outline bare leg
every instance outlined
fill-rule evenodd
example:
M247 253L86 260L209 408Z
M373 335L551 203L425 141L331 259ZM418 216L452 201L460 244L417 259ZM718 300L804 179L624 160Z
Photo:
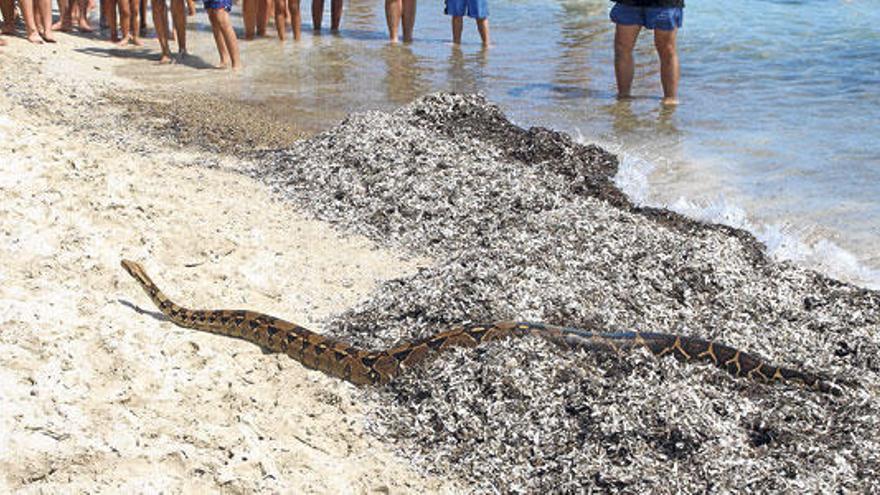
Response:
M236 71L240 70L242 66L240 56L236 35L230 19L229 13L222 9L217 11L217 19L221 29L221 33L228 51L231 62L232 69Z
M142 36L146 36L147 25L146 16L147 4L147 0L138 0L138 7L139 5L138 13L140 21L138 26L138 33Z
M398 40L398 28L401 23L402 11L402 0L385 0L385 10L386 18L389 34L389 38L392 43L396 43Z
M634 69L633 50L642 26L636 25L626 25L616 24L614 48L614 58L615 72L618 89L618 98L629 98L631 95L631 88L634 75Z
M130 7L131 17L130 26L130 30L132 43L138 46L143 46L143 44L139 38L140 26L139 16L141 0L131 0Z
M457 45L461 44L461 40L463 21L463 17L459 16L453 16L452 21L453 43Z
M169 44L169 30L167 9L165 0L152 0L152 12L154 28L160 45L161 53L159 64L167 64L171 62L171 54Z
M72 28L72 3L68 0L58 0L58 7L60 14L60 20L52 25L52 30L59 30L65 32L69 32Z
M313 30L317 32L321 30L322 19L323 15L324 4L324 0L312 0L312 10Z
M186 20L184 0L171 0L171 9L172 19L176 35L176 40L178 47L178 58L182 59L187 55L186 34Z
M242 14L245 30L245 39L250 40L254 39L256 29L257 9L257 5L260 0L243 0Z
M89 15L89 0L79 0L79 14L77 17L77 27L80 32L89 33L93 32L94 28L90 24L88 19Z
M335 32L339 30L341 22L341 18L343 13L343 0L331 0L331 31Z
M131 39L131 5L130 0L118 0L119 22L121 34L121 39L118 43L119 46L124 46L128 44Z
M489 47L490 43L489 24L488 18L484 18L482 19L477 19L476 23L482 42L482 47Z
M15 11L14 0L0 0L0 12L2 12L4 23L3 21L2 34L7 35L11 35L15 33Z
M220 63L214 66L219 69L227 68L229 65L229 52L226 46L225 40L223 36L217 14L220 9L208 9L208 14L213 34L220 58Z
M416 0L402 0L402 11L401 15L402 19L403 35L403 42L413 42L413 35L416 12Z
M52 25L52 11L51 0L36 0L36 5L39 7L35 9L35 13L38 13L40 22L40 34L44 41L51 43L55 43L56 41L51 29Z
M196 10L195 1L193 0L187 0L187 15L190 16L195 16L196 14Z
M680 70L679 61L676 48L676 40L677 30L667 31L655 29L654 33L655 37L655 45L660 59L661 67L661 81L664 93L663 104L674 105L678 104L678 87L680 76Z
M274 11L275 15L275 21L278 38L281 42L285 40L287 25L287 8L285 0L273 0L275 5Z
M266 31L268 23L269 16L268 3L271 0L257 0L257 15L256 34L258 37L262 37L266 35Z
M291 22L295 41L299 41L301 38L301 23L300 0L288 0L288 6L291 17Z

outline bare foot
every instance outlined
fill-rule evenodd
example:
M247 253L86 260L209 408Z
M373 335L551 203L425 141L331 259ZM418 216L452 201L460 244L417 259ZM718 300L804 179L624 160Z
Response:
M44 42L39 33L34 32L28 35L27 36L27 40L32 43L35 44L43 44Z
M73 25L69 22L58 21L53 23L51 27L52 31L56 31L69 32Z
M222 61L219 63L214 65L214 69L220 70L227 69L228 67L228 63L223 61Z
M80 32L85 33L90 33L94 32L94 28L89 24L88 20L84 19L83 19L78 22L77 28Z
M162 65L171 64L173 60L172 59L169 54L165 54L163 53L160 58L159 60L159 64Z
M232 65L232 71L239 74L243 67L241 63L237 64Z
M131 41L131 37L130 36L126 36L116 42L116 45L120 47L126 47L129 43Z
M184 61L188 56L188 52L184 50L178 53L175 63L183 63Z
M40 33L40 35L45 42L50 43L56 43L56 39L54 37L51 32L51 30Z
M679 104L679 100L675 97L665 97L661 100L661 104L669 106L675 106Z
M137 37L133 37L131 41L136 46L141 47L144 45L142 41Z
M10 36L15 34L15 29L14 25L12 25L4 24L4 25L0 31L0 34L5 35L10 35Z

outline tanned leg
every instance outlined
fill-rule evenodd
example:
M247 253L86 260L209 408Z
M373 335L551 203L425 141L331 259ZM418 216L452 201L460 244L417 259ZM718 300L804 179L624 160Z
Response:
M130 0L118 0L119 22L121 34L122 35L120 40L117 44L120 46L126 46L132 38L131 35L131 4Z
M159 64L167 64L172 61L169 43L169 30L167 8L165 0L152 0L152 12L154 28L160 45L161 53Z
M176 33L176 40L178 47L178 59L181 60L187 55L186 32L186 16L184 0L171 0L171 8L172 20L174 25L174 29Z
M51 43L55 43L56 41L52 32L52 11L51 0L36 0L35 9L35 19L39 19L39 25L40 35L44 41Z
M213 34L220 58L219 64L215 65L215 68L220 69L226 69L229 65L229 54L218 18L217 12L221 9L207 9L210 22Z
M196 10L195 1L193 0L187 0L187 15L190 16L195 16L196 14Z
M240 56L236 35L228 12L219 8L216 14L217 20L220 26L220 30L229 55L232 69L236 71L240 70L242 66Z
M323 15L324 4L324 0L312 0L312 11L313 29L316 33L321 30L322 19Z
M77 29L81 32L86 33L90 33L94 31L94 29L90 24L88 20L89 12L89 0L78 0L77 4L75 4L79 6L78 12L76 15L76 19Z
M402 0L385 0L385 10L387 26L388 26L389 38L392 43L396 43L398 40L398 28L401 23L402 13Z
M453 43L457 45L461 45L461 39L463 23L463 16L452 16L452 23Z
M257 0L257 13L256 34L259 38L265 36L269 18L269 0Z
M0 0L0 12L3 16L3 19L2 34L7 35L11 35L15 33L15 11L14 0Z
M678 87L680 76L680 69L676 46L677 30L664 31L655 28L654 35L655 45L660 59L661 67L661 79L664 95L662 102L668 105L674 105L678 104Z
M131 18L130 23L130 30L132 43L137 46L144 46L139 37L140 27L139 15L140 11L140 0L131 0L130 7Z
M342 14L343 14L343 0L331 0L331 31L338 32L340 27Z
M634 74L634 65L633 52L641 27L638 25L626 25L616 24L614 47L614 58L615 72L618 90L618 98L629 98L631 95L631 90Z
M275 15L275 21L278 38L280 41L284 41L286 36L287 22L287 8L285 0L273 0L275 5L274 11Z
M291 18L291 22L295 41L300 41L301 37L301 24L302 22L300 8L300 0L288 0L288 6Z
M476 22L479 34L481 38L483 47L489 47L490 43L489 24L488 18L481 19L477 19Z
M413 41L413 35L416 12L416 0L402 0L402 11L401 15L402 19L403 35L403 41L408 43Z
M257 13L257 5L260 0L243 0L242 10L242 14L245 31L245 40L253 40L255 36Z
M72 30L72 3L68 0L58 0L58 8L60 13L60 17L59 21L53 24L51 28L57 31L68 32Z

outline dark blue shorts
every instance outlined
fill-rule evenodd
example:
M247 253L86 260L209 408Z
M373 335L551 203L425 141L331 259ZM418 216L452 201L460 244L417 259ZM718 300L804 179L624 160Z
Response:
M232 6L232 0L204 0L204 4L206 9L223 9L230 13Z
M468 16L475 19L484 19L488 17L488 0L446 0L445 14L456 17Z
M683 26L683 9L676 7L640 7L627 5L616 3L610 13L610 18L614 23L624 25L637 25L642 26L648 29L657 29L663 31L672 31Z

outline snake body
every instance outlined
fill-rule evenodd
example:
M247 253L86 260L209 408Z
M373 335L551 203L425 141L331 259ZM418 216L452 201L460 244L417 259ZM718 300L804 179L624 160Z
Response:
M190 310L172 302L149 277L141 265L124 259L121 265L142 287L146 293L166 317L179 326L243 339L271 351L284 353L308 367L358 385L380 385L389 382L406 370L423 362L433 355L453 347L472 347L502 339L532 335L541 337L568 348L620 352L630 349L644 347L657 357L671 355L682 361L707 362L734 375L769 382L785 382L796 383L821 392L839 394L838 386L813 374L770 364L761 358L726 345L695 337L661 333L631 332L602 333L573 328L527 322L507 321L459 326L421 339L401 343L386 350L368 351L337 339L321 335L294 323L261 313L247 310Z

